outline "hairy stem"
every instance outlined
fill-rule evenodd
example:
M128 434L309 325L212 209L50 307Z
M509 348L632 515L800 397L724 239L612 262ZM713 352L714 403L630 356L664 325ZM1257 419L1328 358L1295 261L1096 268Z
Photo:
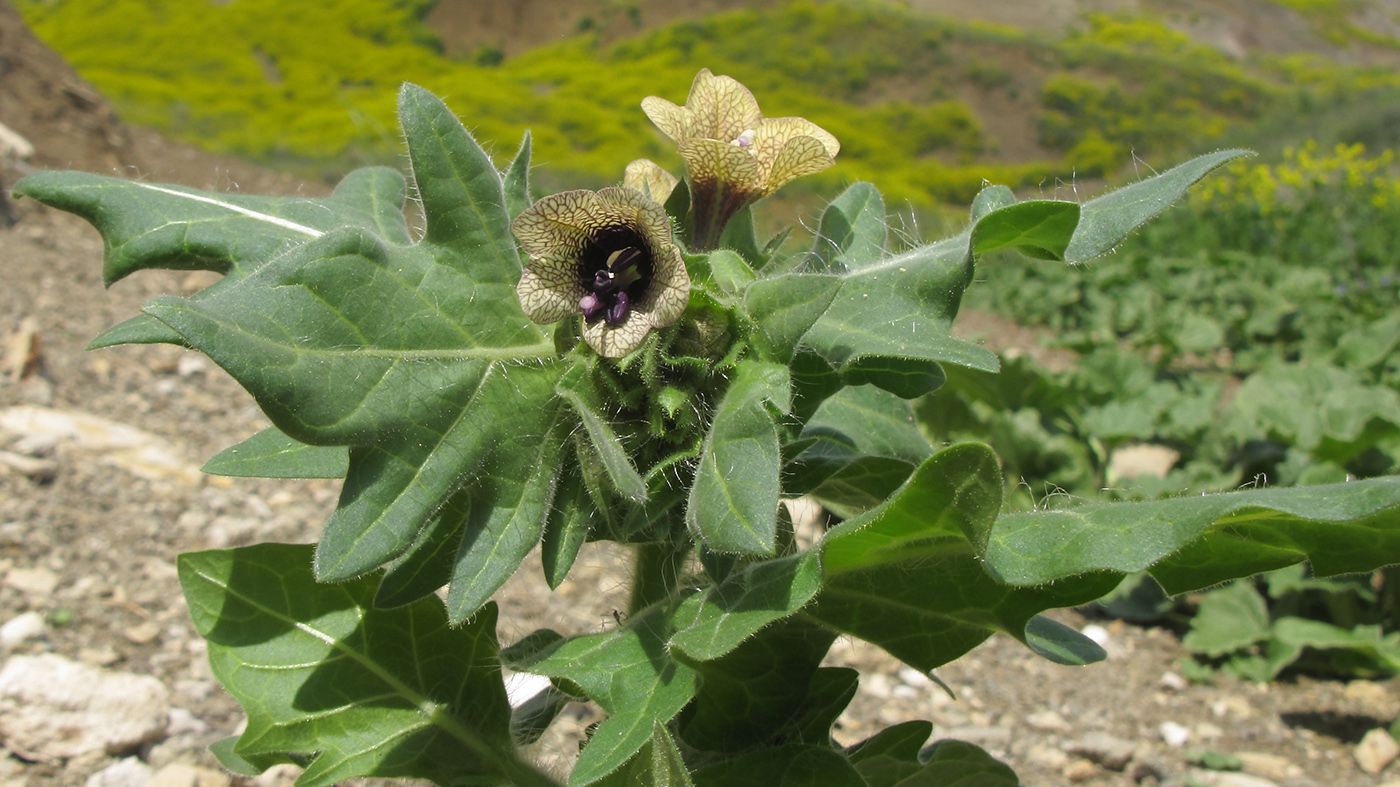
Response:
M633 569L633 581L627 611L629 616L657 602L668 598L676 589L689 548L688 544L679 545L665 542L639 544L636 548Z

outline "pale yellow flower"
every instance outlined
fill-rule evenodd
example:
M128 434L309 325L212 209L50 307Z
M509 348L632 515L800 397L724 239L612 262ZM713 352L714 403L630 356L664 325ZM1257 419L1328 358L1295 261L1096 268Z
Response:
M835 137L812 122L799 117L763 118L754 95L738 81L703 69L697 74L684 107L653 95L641 102L645 113L661 131L678 143L678 150L686 164L692 199L695 245L698 250L710 249L730 218L742 208L770 194L797 177L822 171L832 165L841 145Z
M635 189L615 187L594 192L581 190L557 193L535 202L515 219L511 227L529 257L517 289L523 311L535 323L550 324L577 314L584 315L583 339L603 357L620 358L638 347L651 329L672 325L686 309L691 283L678 248L672 243L669 219L661 206Z
M623 186L637 190L648 196L656 202L664 204L679 181L677 178L649 159L637 159L627 165L624 172Z

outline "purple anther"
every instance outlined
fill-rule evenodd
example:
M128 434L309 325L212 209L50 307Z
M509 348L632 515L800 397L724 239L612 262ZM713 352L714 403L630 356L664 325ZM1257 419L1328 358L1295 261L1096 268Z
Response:
M616 294L615 302L612 307L608 309L604 317L605 321L610 327L621 323L626 316L629 306L629 297L625 291L621 291Z

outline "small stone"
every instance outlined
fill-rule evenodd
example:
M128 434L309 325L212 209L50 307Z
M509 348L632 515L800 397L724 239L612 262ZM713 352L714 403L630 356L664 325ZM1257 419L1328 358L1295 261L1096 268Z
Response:
M1359 767L1367 773L1378 774L1400 755L1400 746L1384 728L1377 728L1368 732L1353 750L1353 755Z
M200 734L209 730L210 726L188 710L173 706L169 711L166 735L172 737L185 734Z
M1224 736L1224 731L1218 726L1209 722L1202 721L1196 724L1194 728L1195 736L1200 739L1208 741L1217 740Z
M1099 768L1093 763L1087 760L1080 759L1073 762L1066 766L1061 772L1063 777L1068 781L1072 783L1079 783L1096 777L1099 772Z
M24 593L41 597L46 597L52 594L58 585L59 579L55 573L45 568L39 568L27 569L17 568L9 570L5 577L5 584Z
M1063 749L1070 754L1077 755L1100 765L1109 770L1121 772L1133 758L1135 748L1132 743L1101 732L1091 732L1080 739L1067 744Z
M1191 739L1191 734L1189 730L1183 726L1173 721L1165 721L1159 727L1159 732L1163 740L1170 746L1177 748L1184 746Z
M271 767L253 779L253 784L257 787L290 787L302 772L302 769L290 764L279 764Z
M1179 692L1185 690L1189 685L1185 678L1179 675L1174 672L1168 671L1161 676L1157 681L1158 685L1166 689Z
M94 751L115 755L133 752L142 745L159 739L164 733L168 717L168 690L154 677L102 671L49 653L36 656L14 656L0 670L0 737L9 749L32 759L69 758Z
M21 437L13 442L8 449L13 452L36 458L46 458L51 457L56 453L58 439L52 435L38 434L29 434Z
M176 372L179 377L188 377L196 374L200 374L208 371L210 367L209 362L201 355L192 353L180 357L176 365Z
M972 725L953 728L948 733L946 737L976 745L993 752L1006 750L1011 741L1011 731L1007 728L999 726L990 726Z
M1023 756L1028 764L1051 770L1064 768L1069 762L1068 755L1056 748L1042 744L1035 744L1030 747Z
M884 674L874 673L861 683L861 687L864 691L872 696L883 699L891 697L891 689L889 681Z
M1045 710L1032 713L1026 717L1027 724L1034 729L1045 731L1064 731L1070 728L1068 722L1058 713L1052 710Z
M1279 787L1276 783L1270 780L1240 772L1227 772L1192 769L1188 773L1188 784L1193 782L1199 784L1203 787Z
M1237 695L1228 695L1211 704L1211 713L1218 718L1224 718L1229 715L1239 719L1248 719L1254 715L1254 710L1248 700Z
M127 757L93 774L85 781L85 787L149 787L152 779L152 771L146 764L136 757Z
M1274 780L1282 781L1298 779L1304 775L1304 771L1298 766L1281 756L1266 753L1252 752L1237 752L1235 756L1241 761L1243 772Z
M25 477L34 482L43 483L53 480L56 476L58 471L58 464L54 460L37 458L9 451L0 451L0 472L13 474Z
M1111 485L1116 481L1143 477L1160 479L1165 477L1180 458L1180 453L1166 446L1150 444L1138 444L1121 447L1111 454L1106 474L1108 480Z
M933 681L924 673L908 666L904 666L898 671L898 676L901 681L912 688L921 689L925 689L933 686Z
M1111 637L1107 629L1101 625L1095 624L1088 624L1081 629L1081 634L1093 641L1101 647L1107 648L1110 642Z
M899 683L890 690L893 697L901 699L915 699L919 696L919 692L912 687L902 683Z
M227 787L230 783L229 777L218 772L184 763L171 763L157 770L147 787Z
M147 621L142 623L129 627L123 631L123 635L129 640L137 644L146 644L151 642L157 638L161 632L161 627L157 624L151 621Z
M35 611L28 611L13 618L0 627L0 648L11 649L28 640L40 638L45 634L46 626L43 616Z
M1343 696L1352 709L1359 715L1366 715L1378 719L1391 719L1400 714L1400 700L1389 692L1382 684L1373 681L1355 680L1348 683L1344 689Z

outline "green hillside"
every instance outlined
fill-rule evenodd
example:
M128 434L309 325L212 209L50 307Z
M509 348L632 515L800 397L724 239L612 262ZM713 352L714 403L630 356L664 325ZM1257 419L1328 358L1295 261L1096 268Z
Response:
M920 206L969 200L985 179L1020 186L1114 174L1138 159L1157 165L1301 108L1335 116L1331 97L1400 83L1395 72L1350 70L1321 61L1282 60L1239 63L1154 20L1090 17L1081 29L1056 42L1018 30L934 19L882 2L797 2L676 23L604 46L596 29L506 60L492 48L452 60L424 21L430 0L324 0L315 4L252 0L218 3L181 0L20 0L19 7L35 31L112 99L125 119L210 148L328 179L357 163L392 160L400 152L393 98L401 81L413 81L443 96L479 138L508 153L525 129L533 129L537 161L563 185L599 185L617 180L626 161L645 155L679 171L679 161L636 106L641 97L654 93L680 102L699 67L735 76L755 90L769 115L802 115L832 131L844 144L839 165L808 186L827 192L840 181L878 181L892 201Z

